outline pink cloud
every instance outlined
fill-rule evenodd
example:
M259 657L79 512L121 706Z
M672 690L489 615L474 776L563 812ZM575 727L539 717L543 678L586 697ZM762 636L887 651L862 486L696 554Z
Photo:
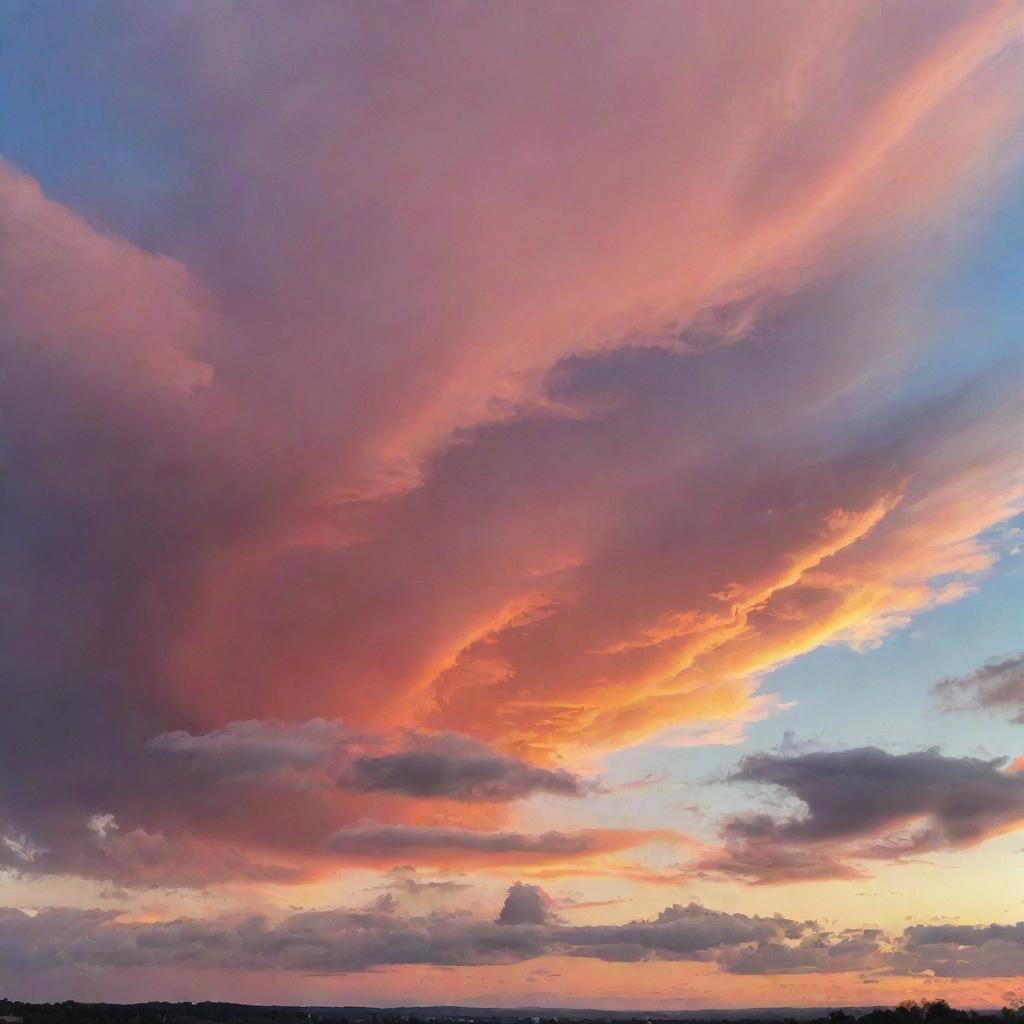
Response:
M508 9L311 7L295 16L202 8L143 12L110 30L132 59L93 62L114 95L175 94L175 115L157 125L180 143L188 181L181 204L119 205L105 184L79 201L124 226L124 239L73 213L16 171L0 170L4 382L5 496L14 538L2 548L11 708L2 739L19 769L4 800L5 829L53 856L53 870L97 872L94 816L113 814L118 865L146 862L145 879L217 876L333 871L328 840L378 814L380 827L521 835L507 801L468 801L437 784L433 804L394 786L378 794L285 785L279 771L232 786L181 787L150 755L153 736L221 736L232 724L337 720L366 733L461 733L502 761L513 792L554 791L575 757L709 721L733 727L765 710L762 675L822 643L872 644L922 611L966 593L993 563L984 533L1020 508L1019 401L984 384L914 400L906 366L923 344L917 298L983 194L994 194L1012 160L1020 65L1006 58L1023 31L1017 8L906 4L886 13L778 5L750 33L745 12L729 5L562 8L526 20ZM634 842L609 830L600 852Z

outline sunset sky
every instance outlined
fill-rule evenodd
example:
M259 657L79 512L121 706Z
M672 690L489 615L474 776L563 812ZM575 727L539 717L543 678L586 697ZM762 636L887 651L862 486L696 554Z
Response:
M22 999L228 999L246 1002L674 1007L871 1004L942 995L958 1005L1002 1006L1024 982L1024 2L944 0L586 0L0 1L0 994Z

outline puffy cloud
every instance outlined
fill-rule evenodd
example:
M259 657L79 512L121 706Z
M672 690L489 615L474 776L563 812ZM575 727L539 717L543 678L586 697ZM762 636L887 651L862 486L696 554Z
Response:
M953 924L943 925L915 925L906 929L902 948L897 959L898 966L911 968L916 971L930 971L941 977L954 977L1019 976L1024 955L1024 921L1013 924L994 924L983 926Z
M509 964L554 955L628 963L653 960L710 962L728 974L790 974L870 971L901 975L930 971L944 977L1018 976L1024 925L912 925L896 936L872 928L828 932L817 922L718 911L695 904L670 906L652 918L607 925L571 926L552 919L543 893L531 886L512 886L497 921L442 908L423 915L405 915L391 902L360 910L341 909L295 913L272 922L265 917L182 918L152 922L134 922L117 911L46 908L32 915L12 908L0 909L0 975L73 969L167 967L181 970L299 971L332 974L400 964L461 965ZM530 893L529 908L519 899Z
M339 722L314 719L304 723L257 720L234 722L205 734L193 734L180 729L149 740L147 748L184 760L192 770L223 781L242 781L284 777L299 783L333 784L359 792L387 792L418 798L434 798L473 802L508 802L541 793L574 798L599 790L595 783L587 784L568 771L534 766L512 756L500 754L484 743L456 733L430 734L407 730L394 737L350 730Z
M907 754L890 754L873 746L839 751L817 751L791 756L760 754L744 757L729 781L774 786L802 803L803 809L784 817L761 814L736 815L724 825L725 849L704 859L699 867L768 884L805 879L855 877L860 873L847 859L897 859L932 850L967 847L1024 822L1024 775L1003 770L1009 760L943 756L937 749Z
M0 971L35 971L66 967L115 967L172 966L178 969L239 968L249 970L287 970L329 973L362 970L386 964L503 964L556 954L629 962L646 959L713 960L749 945L772 941L786 946L819 931L813 923L719 912L694 905L669 907L654 919L607 926L572 926L514 911L504 920L491 921L455 911L435 911L422 917L398 914L393 907L296 913L273 923L262 917L172 920L149 923L120 920L119 912L46 909L34 915L11 909L0 910ZM526 891L534 887L512 887L505 905Z
M1008 713L1016 724L1024 724L1024 653L1013 656L992 659L969 675L956 677L948 677L936 683L934 690L945 711L977 709Z
M638 961L653 956L664 959L689 960L713 959L715 953L722 950L787 938L795 941L806 932L817 931L817 926L812 922L801 923L781 917L766 917L716 911L694 903L683 906L676 904L663 910L654 919L634 921L621 925L568 926L557 933L571 941L575 954L610 960Z
M554 918L553 909L553 901L540 886L515 883L508 891L497 920L497 924L510 925L526 924L541 925L548 923Z
M724 961L727 970L734 974L778 974L829 973L870 970L887 967L890 961L887 937L878 930L849 930L836 935L825 933L812 933L803 937L797 943L785 943L770 941L731 952Z

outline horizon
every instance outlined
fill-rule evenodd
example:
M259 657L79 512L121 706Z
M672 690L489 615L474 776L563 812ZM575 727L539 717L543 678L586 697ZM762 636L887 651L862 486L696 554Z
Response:
M25 1002L248 1001L253 1005L534 1007L638 1012L893 1005L907 999L1014 1008L1024 996L1024 10L1022 0L685 0L165 2L6 0L0 5L0 520L0 993Z
M269 1004L214 1000L187 1001L168 1003L162 999L133 1003L114 1003L69 1001L85 1007L110 1005L128 1008L162 1005L199 1007L205 1004L267 1010L326 1011L341 1013L348 1011L397 1014L400 1019L415 1020L421 1012L435 1013L428 1020L448 1020L446 1014L434 1011L455 1011L458 1015L480 1013L480 1019L487 1020L518 1014L536 1017L536 1013L565 1015L570 1019L587 1019L620 1018L631 1013L647 1014L656 1019L727 1020L759 1019L770 1020L793 1020L834 1019L833 1015L851 1011L865 1015L881 1012L898 1012L908 1007L918 1015L937 1003L944 1006L947 1019L958 1014L999 1014L1003 1020L1008 1009L1019 1016L1021 1010L1019 1006L950 1007L944 1000L904 1001L900 1004L884 1005L732 1007L722 1008L709 1007L698 1009L652 1009L641 1006L599 1008L580 1006L498 1006L449 1004L416 1006L385 1006L298 1004ZM12 1001L0 997L0 1003L8 1004ZM36 1006L61 1004L29 1003ZM707 1018L700 1018L701 1013L710 1014ZM744 1019L743 1014L755 1015ZM822 1014L818 1019L812 1014Z

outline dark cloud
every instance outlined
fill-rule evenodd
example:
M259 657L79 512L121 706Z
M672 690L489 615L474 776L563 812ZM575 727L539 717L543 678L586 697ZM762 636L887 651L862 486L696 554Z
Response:
M873 746L834 752L814 752L793 757L754 755L743 759L731 781L765 784L783 789L805 805L805 812L785 819L738 819L728 827L730 832L752 838L766 837L782 841L815 842L854 839L922 819L931 835L943 845L960 846L976 842L993 830L1024 819L1024 776L1003 771L1007 758L985 759L945 756L936 749L906 754L891 754Z
M673 837L666 832L588 829L569 832L551 831L539 834L477 830L438 826L394 825L362 825L346 827L334 833L327 845L335 853L350 856L393 859L412 854L458 857L480 855L496 861L540 858L553 859L571 859L588 857Z
M1012 722L1024 725L1024 653L1008 657L992 659L969 675L945 678L934 685L934 689L943 710L949 712L979 709L1009 714Z
M660 959L695 960L714 959L714 951L777 940L798 941L803 934L817 932L818 926L812 922L798 922L779 916L772 918L716 911L695 903L683 906L677 904L664 909L654 919L634 921L620 925L565 926L554 933L571 944L573 954L615 961L639 961L655 955Z
M714 963L725 973L766 975L865 971L915 975L928 971L944 977L1017 976L1024 947L1024 925L913 925L897 936L873 928L830 932L815 922L718 911L695 904L669 906L653 918L606 925L571 926L550 916L547 896L534 886L512 885L496 921L445 908L421 915L404 914L394 899L378 900L363 910L303 911L273 922L262 916L205 919L185 918L149 923L124 920L119 911L46 908L32 914L9 908L0 909L0 976L64 969L158 967L340 973L398 964L463 965L511 964L553 954L627 963L654 959Z
M20 977L35 972L155 967L202 970L292 971L330 974L368 970L378 966L409 964L449 966L512 964L555 954L630 964L654 959L713 963L726 973L775 975L861 971L953 977L1017 977L1024 952L1024 922L1005 925L912 925L897 935L870 928L831 932L816 922L718 911L694 903L670 906L653 918L606 925L571 926L550 915L551 900L536 886L513 884L496 921L453 909L438 908L423 914L407 914L389 894L361 910L302 911L272 922L263 916L177 919L146 923L123 918L118 910L44 908L33 914L0 907L0 978Z
M121 921L116 911L41 910L36 916L9 909L0 911L0 972L49 970L59 967L111 967L172 966L178 969L236 968L254 970L293 970L329 973L360 970L387 964L509 964L555 953L629 963L645 959L716 960L744 946L772 941L786 946L818 931L812 923L725 913L693 905L669 907L654 919L619 925L575 927L512 912L513 920L490 921L459 912L436 911L424 916L404 916L391 902L359 911L339 910L297 913L273 924L262 917L205 920L183 919L147 924ZM512 899L532 887L523 886L508 893Z
M817 751L789 757L763 753L745 757L728 780L772 786L804 805L789 815L748 814L731 817L723 826L724 850L702 861L699 867L765 884L806 879L855 877L860 873L848 860L897 859L934 850L968 847L1024 820L1024 775L1002 770L1008 760L945 756L936 749L907 754L891 754L874 747L836 751Z
M300 783L331 781L343 788L365 793L386 792L417 798L435 798L471 802L509 802L539 793L576 798L597 790L596 784L585 783L567 770L536 767L514 757L500 754L484 743L457 733L426 734L407 729L396 737L356 732L337 722L317 718L301 724L258 720L237 722L198 736L181 730L157 736L146 745L152 750L182 758L193 769L226 782L288 776Z
M914 925L905 930L901 948L894 959L896 969L910 968L916 971L930 971L941 977L1020 976L1024 962L1024 921L1013 924L993 924L985 926L961 925Z
M523 924L544 925L556 919L553 910L553 901L541 887L517 882L509 889L496 923L506 925Z
M564 770L531 766L517 759L497 754L486 745L459 734L446 733L434 736L414 736L410 738L410 749L374 757L360 757L354 761L344 783L365 792L384 791L414 796L472 801L505 802L524 798L537 793L574 797L583 796L589 789L577 777Z
M734 974L773 974L834 973L888 967L887 938L877 930L851 930L835 935L824 933L812 933L794 943L766 942L727 953L722 962L725 969Z

